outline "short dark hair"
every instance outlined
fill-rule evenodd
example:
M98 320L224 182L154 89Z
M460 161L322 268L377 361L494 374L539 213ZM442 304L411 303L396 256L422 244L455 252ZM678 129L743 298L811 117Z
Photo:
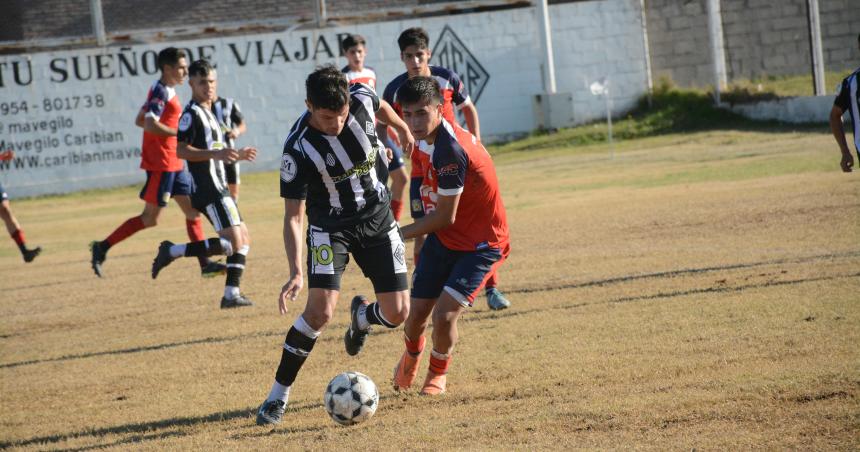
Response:
M362 46L366 46L366 42L365 38L361 35L355 34L350 34L341 42L341 47L344 52L348 51L350 48L355 47L360 45Z
M429 36L423 28L418 27L414 27L403 31L398 38L398 42L401 52L410 46L416 46L420 49L424 49L429 48L430 41Z
M188 73L189 77L200 76L206 77L215 70L208 61L204 59L200 59L191 63L188 69Z
M310 104L317 108L322 108L336 111L340 109L349 102L349 87L348 82L344 74L333 65L327 64L319 67L306 78L306 96Z
M186 54L183 50L173 47L169 47L162 50L158 53L157 60L157 64L159 69L163 71L165 65L176 65L181 58L186 58Z
M434 77L418 76L409 79L398 89L396 96L399 103L404 106L411 105L421 102L433 102L441 104L443 100L439 83Z

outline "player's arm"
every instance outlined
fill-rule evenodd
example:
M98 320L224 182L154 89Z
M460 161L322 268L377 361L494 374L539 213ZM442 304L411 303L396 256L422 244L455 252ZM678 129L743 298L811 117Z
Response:
M144 109L139 109L134 122L137 127L144 128L145 126L145 113Z
M398 135L401 143L401 148L404 150L411 150L415 141L406 124L386 101L380 100L379 110L377 112L377 117L381 122L394 128Z
M480 141L481 140L480 129L480 124L476 106L469 100L460 105L460 109L463 113L467 127L472 134Z
M150 115L146 115L144 118L144 123L143 127L145 131L154 135L169 137L177 135L177 130L173 128L167 126L161 123L154 117Z
M305 208L305 200L284 198L285 205L283 232L284 246L290 270L290 277L287 283L283 286L279 299L279 312L284 315L287 311L286 302L296 299L303 286L302 258L301 253L301 237L303 229L303 220Z
M192 162L198 162L210 160L221 160L228 163L232 163L239 159L239 151L227 148L218 150L200 149L182 141L177 144L177 156L182 159ZM256 149L253 154L256 155Z
M234 103L231 114L231 120L234 127L230 131L231 138L235 139L239 136L245 134L247 130L247 127L244 115L241 112L238 105Z
M844 172L851 172L854 163L852 155L846 139L842 119L844 111L839 105L834 105L831 110L829 121L831 131L841 151L842 155L840 166Z
M438 201L435 209L422 217L417 219L412 223L401 228L403 234L405 239L412 239L444 228L453 224L456 218L456 214L461 194L460 192L455 195L438 195Z

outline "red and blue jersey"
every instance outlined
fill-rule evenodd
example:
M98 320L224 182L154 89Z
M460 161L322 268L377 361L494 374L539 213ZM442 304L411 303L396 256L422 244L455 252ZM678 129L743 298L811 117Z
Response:
M464 85L456 73L446 68L431 65L429 67L432 77L436 79L439 84L444 101L443 106L443 117L451 123L456 123L456 118L454 112L454 106L460 107L464 104L470 101L469 95ZM383 95L383 99L394 108L394 109L402 119L402 109L397 99L397 93L402 85L408 80L408 73L404 73L394 79L387 85Z
M452 225L435 232L444 246L452 250L471 251L492 248L506 249L509 244L509 232L506 215L493 162L485 147L468 131L443 119L439 127L433 144L429 145L423 140L418 143L412 157L420 158L423 163L423 176L422 197L428 212L436 207L437 195L452 196L460 194L455 221Z
M345 66L340 70L345 74L350 85L358 83L367 85L376 90L376 82L377 80L375 71L371 68L366 66L360 71L352 71L349 66Z
M164 137L144 131L143 135L141 168L150 171L179 171L183 169L183 162L176 157L177 140L176 136ZM146 116L150 117L166 126L174 129L178 128L179 118L183 110L175 91L172 87L168 87L159 80L153 84L148 93L146 102L142 108Z

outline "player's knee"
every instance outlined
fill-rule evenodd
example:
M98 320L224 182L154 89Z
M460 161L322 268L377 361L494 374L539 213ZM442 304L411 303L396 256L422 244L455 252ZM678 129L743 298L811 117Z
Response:
M158 222L158 217L153 215L142 214L140 217L143 224L145 228L148 228L156 226Z
M1 218L5 221L9 220L11 217L11 211L9 207L8 202L2 202L4 203L0 203L0 218Z
M307 323L316 330L319 331L323 329L333 318L333 312L328 310L324 310L320 311L305 311L302 315Z

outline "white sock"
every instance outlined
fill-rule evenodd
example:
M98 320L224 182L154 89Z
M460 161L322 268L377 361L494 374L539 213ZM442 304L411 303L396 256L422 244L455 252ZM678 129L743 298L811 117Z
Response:
M365 304L360 306L357 313L358 327L361 331L367 331L371 326L367 318L367 310L370 305Z
M232 255L234 251L233 250L232 243L228 240L224 238L220 238L220 242L224 251L224 255L228 257Z
M285 386L275 381L267 398L267 401L280 400L287 404L289 396L290 386Z
M450 354L445 354L438 352L434 349L431 352L431 356L437 359L442 360L446 360L449 358Z
M170 247L170 253L171 257L175 258L182 257L184 256L186 248L186 244L182 243L184 244L175 244Z
M301 333L307 337L311 339L317 339L321 334L321 332L313 329L305 320L302 315L299 315L295 321L293 326Z
M240 294L240 290L238 287L232 286L225 286L224 293L224 298L231 300L239 296Z

